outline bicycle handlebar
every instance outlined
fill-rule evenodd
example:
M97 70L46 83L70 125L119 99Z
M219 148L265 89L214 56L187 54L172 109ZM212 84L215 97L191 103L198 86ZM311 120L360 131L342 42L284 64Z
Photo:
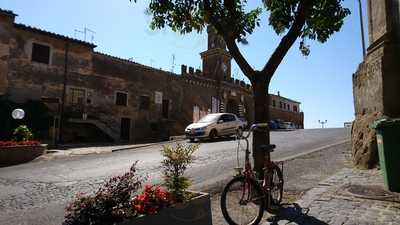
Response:
M253 124L250 128L248 134L246 136L242 136L243 139L247 139L254 130L261 128L267 128L269 127L268 123L255 123L257 124Z

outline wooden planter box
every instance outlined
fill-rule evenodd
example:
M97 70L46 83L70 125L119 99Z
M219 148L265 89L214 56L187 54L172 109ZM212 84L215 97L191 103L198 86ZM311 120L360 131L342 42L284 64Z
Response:
M37 146L14 146L0 147L0 166L8 166L23 163L28 162L32 160L45 153L47 146L48 145L39 145Z
M210 197L208 193L204 193L194 192L200 195L194 198L187 202L183 203L177 204L171 207L161 209L157 214L153 215L148 215L131 219L117 225L212 225L211 205L210 201Z

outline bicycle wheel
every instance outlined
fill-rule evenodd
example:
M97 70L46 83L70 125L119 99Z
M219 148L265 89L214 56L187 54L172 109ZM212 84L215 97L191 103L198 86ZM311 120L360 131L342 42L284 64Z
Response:
M240 176L233 179L226 185L222 193L221 198L221 210L224 217L227 222L231 225L255 225L259 223L263 215L264 207L265 202L264 197L260 188L254 180L247 180L244 176Z
M275 165L270 173L271 177L270 178L270 183L271 185L270 190L267 196L267 204L266 202L267 208L266 206L267 211L271 213L275 213L280 207L280 202L281 204L283 193L283 182L284 184L282 172L279 167Z

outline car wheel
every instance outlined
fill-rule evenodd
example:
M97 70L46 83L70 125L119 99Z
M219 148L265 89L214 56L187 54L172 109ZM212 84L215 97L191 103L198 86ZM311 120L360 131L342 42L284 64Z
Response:
M213 131L212 129L209 135L209 137L212 141L213 140L217 137L217 131L214 129Z

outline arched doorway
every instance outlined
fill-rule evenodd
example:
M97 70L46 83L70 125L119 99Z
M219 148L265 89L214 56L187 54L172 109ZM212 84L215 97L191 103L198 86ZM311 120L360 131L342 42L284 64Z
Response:
M237 101L233 99L228 99L227 103L226 112L235 114L239 116L239 105Z

